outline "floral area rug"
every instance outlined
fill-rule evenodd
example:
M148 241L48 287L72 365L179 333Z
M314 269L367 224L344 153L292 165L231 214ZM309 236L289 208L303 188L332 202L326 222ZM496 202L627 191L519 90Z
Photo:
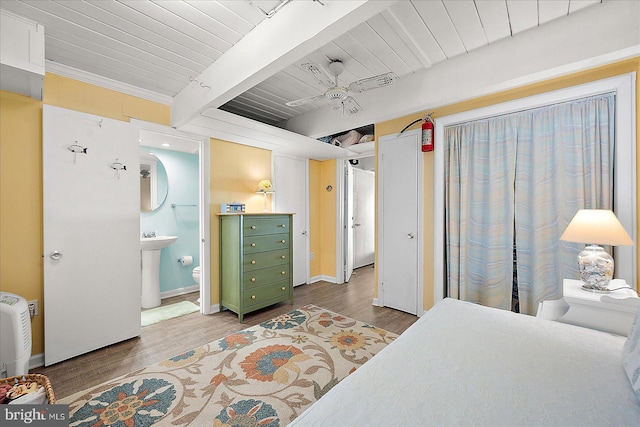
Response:
M308 305L294 311L134 372L58 401L70 405L70 426L117 426L136 427L153 425L184 426L256 426L273 427L286 425L340 381L368 360L398 336L395 334L312 305Z

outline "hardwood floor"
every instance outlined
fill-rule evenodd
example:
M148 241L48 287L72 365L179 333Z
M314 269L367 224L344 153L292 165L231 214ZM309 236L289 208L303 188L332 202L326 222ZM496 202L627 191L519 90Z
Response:
M294 305L285 302L245 315L244 323L239 323L236 315L229 311L203 316L198 312L142 328L141 336L47 367L33 369L30 373L41 373L49 377L57 400L127 373L174 356L188 350L257 324L307 304L313 304L384 329L399 334L417 320L417 316L387 308L373 306L374 272L373 266L367 266L356 270L349 283L338 285L323 281L294 287ZM185 300L196 302L198 292L163 300L163 305Z

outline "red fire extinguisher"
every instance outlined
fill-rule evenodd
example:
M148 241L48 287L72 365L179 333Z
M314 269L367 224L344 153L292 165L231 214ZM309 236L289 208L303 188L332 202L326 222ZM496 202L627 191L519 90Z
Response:
M434 137L434 124L429 114L425 118L421 128L422 132L421 151L424 152L429 152L433 151Z
M412 126L418 122L423 121L421 128L421 152L429 152L433 151L434 137L434 123L431 117L432 113L428 113L424 118L417 119L408 124L400 133L400 135Z

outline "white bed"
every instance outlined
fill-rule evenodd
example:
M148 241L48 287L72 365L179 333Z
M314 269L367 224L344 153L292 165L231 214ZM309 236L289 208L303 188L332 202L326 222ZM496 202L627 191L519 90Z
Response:
M627 337L485 307L451 299L444 299L408 329L394 342L340 383L292 422L296 426L367 426L486 425L491 426L546 425L640 426L640 394L636 395L623 365L623 350ZM631 358L640 366L640 343L635 348L625 347L626 354L632 349ZM638 366L633 368L636 376L640 373ZM640 332L636 331L635 338L639 340Z

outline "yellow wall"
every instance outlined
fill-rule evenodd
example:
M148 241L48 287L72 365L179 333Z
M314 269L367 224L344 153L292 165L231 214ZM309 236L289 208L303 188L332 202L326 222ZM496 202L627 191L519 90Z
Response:
M314 254L314 258L310 260L310 267L309 274L311 278L315 278L321 275L322 271L320 263L321 247L321 225L323 216L321 210L321 166L322 162L314 160L309 160L309 232L310 252Z
M640 74L640 57L635 58L596 68L498 93L481 97L471 100L440 107L430 110L435 118L492 105L585 83L634 71ZM424 153L424 169L425 173L424 184L425 211L424 224L424 307L428 310L433 304L433 168L433 153ZM414 120L424 116L426 112L422 111L406 116L376 124L376 138L385 135L397 133ZM636 79L636 143L640 143L640 80ZM637 169L636 176L636 186L638 195L640 201L640 173ZM637 156L636 165L640 167L640 150L636 150ZM638 216L637 229L640 229L640 216ZM419 122L410 129L419 128ZM640 251L638 251L638 263L640 266ZM374 290L377 297L377 284Z
M44 350L44 311L47 305L44 301L42 247L43 236L42 195L42 104L52 105L129 122L129 116L156 123L170 124L170 107L53 74L47 73L44 80L44 100L40 101L4 91L0 92L0 290L17 294L29 300L38 299L40 303L40 315L32 320L33 354L41 354Z
M233 143L212 138L210 149L211 154L210 171L210 204L211 208L210 229L210 248L211 252L210 265L211 304L218 304L220 300L219 289L219 218L214 214L220 212L220 204L235 201L245 203L246 213L262 212L264 208L264 196L256 193L259 181L263 179L271 179L271 151ZM267 204L271 207L271 196L267 195Z
M0 290L17 294L29 300L37 299L43 304L42 217L42 102L21 95L0 91ZM42 307L40 316L32 322L33 346L33 353L38 354L43 352L43 326Z
M128 122L132 118L165 125L170 125L170 106L149 101L133 96L53 74L47 73L45 78L44 93L44 104L56 106L68 109Z
M321 216L319 233L320 239L320 269L322 275L330 277L336 277L336 193L336 160L321 161L320 168L320 184L316 191L319 191L320 207L320 216ZM326 190L328 186L331 186L331 191Z

